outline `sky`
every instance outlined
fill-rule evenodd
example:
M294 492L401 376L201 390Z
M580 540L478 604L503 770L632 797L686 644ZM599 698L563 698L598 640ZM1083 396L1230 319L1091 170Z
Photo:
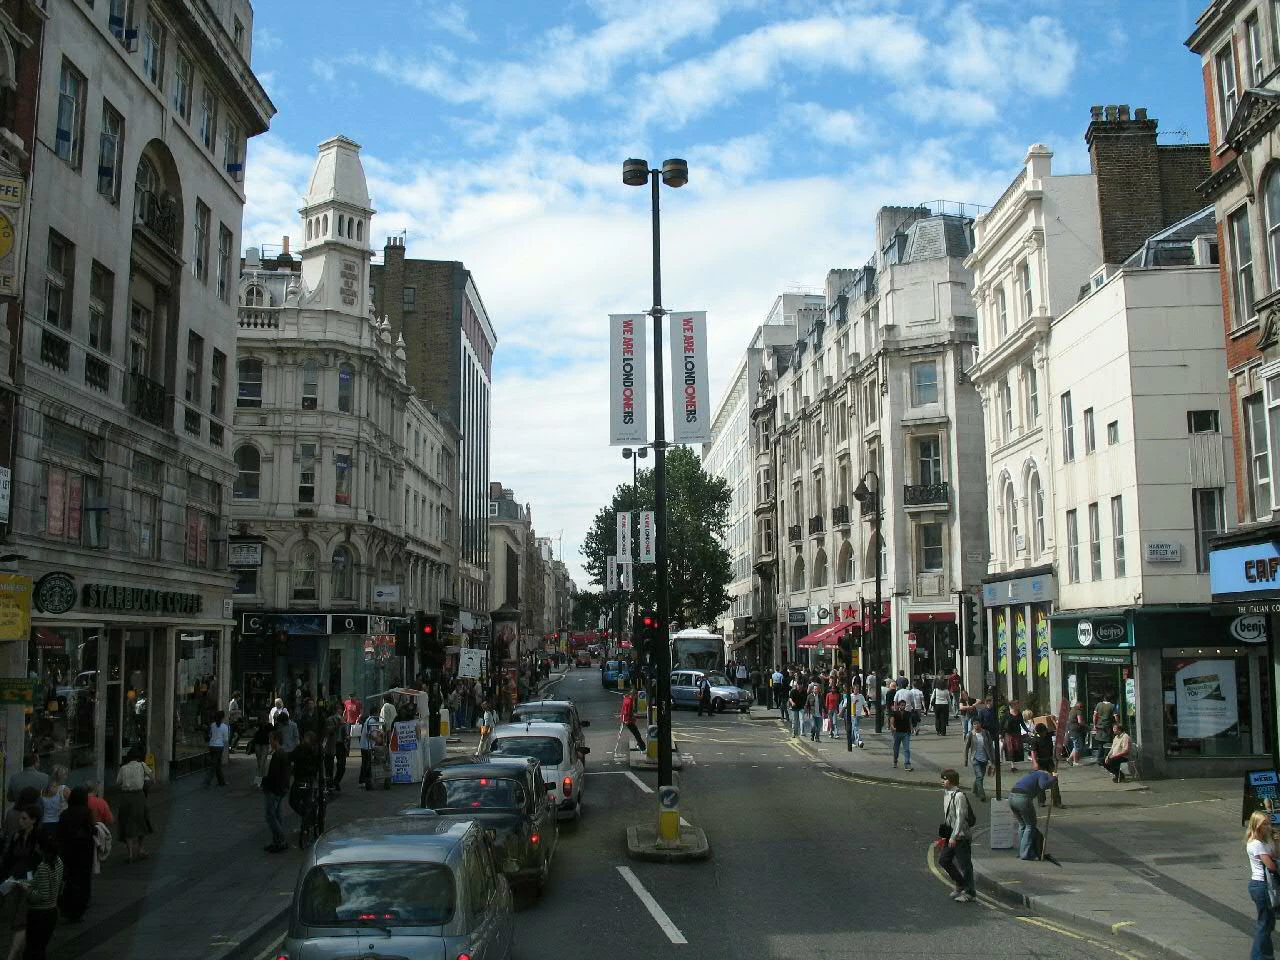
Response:
M580 589L594 589L583 572L580 545L593 516L630 477L631 465L607 442L607 314L645 312L651 305L649 192L622 185L620 164L627 157L688 160L689 185L662 191L663 298L668 309L707 310L711 392L719 400L752 334L781 292L823 289L827 270L861 265L871 256L874 215L879 206L943 200L990 206L1016 175L1031 142L1051 146L1055 174L1088 171L1083 135L1092 104L1144 105L1160 125L1162 143L1199 143L1207 140L1200 63L1183 45L1207 0L652 0L643 4L622 0L410 0L370 4L353 17L350 2L258 0L252 65L278 110L268 133L250 141L242 244L270 247L300 234L297 210L320 142L341 133L359 142L376 213L370 234L379 258L386 236L404 234L408 257L461 260L472 273L499 339L494 361L491 475L531 507L536 533L550 537Z

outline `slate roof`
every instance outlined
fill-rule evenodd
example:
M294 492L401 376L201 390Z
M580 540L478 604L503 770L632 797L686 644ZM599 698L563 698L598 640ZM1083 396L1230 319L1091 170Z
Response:
M909 228L903 262L912 262L951 257L963 258L972 252L971 233L971 220L953 215L939 215L916 220Z
M1146 240L1140 248L1125 261L1125 266L1149 267L1187 266L1195 263L1194 242L1197 237L1212 236L1216 242L1215 207L1210 205L1155 234Z

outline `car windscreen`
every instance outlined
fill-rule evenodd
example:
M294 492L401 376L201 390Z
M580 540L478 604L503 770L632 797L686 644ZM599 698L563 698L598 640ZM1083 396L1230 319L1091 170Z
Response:
M537 759L545 767L558 767L563 761L564 754L562 742L558 738L537 736L506 736L493 739L490 750L496 754L508 756L531 757Z
M509 809L522 808L525 803L525 791L523 785L516 780L508 778L478 777L474 778L454 778L437 780L429 786L424 806L435 809Z
M363 862L334 864L313 867L304 878L298 894L297 913L300 923L310 926L438 926L449 922L455 910L455 879L449 867L443 864L414 862Z
M611 660L606 662L606 671L615 672L620 669L620 661Z
M533 707L527 709L517 708L513 713L513 722L547 722L563 724L570 724L571 713L567 708Z
M728 679L723 674L712 673L707 674L707 678L711 685L716 686L725 686L732 685Z

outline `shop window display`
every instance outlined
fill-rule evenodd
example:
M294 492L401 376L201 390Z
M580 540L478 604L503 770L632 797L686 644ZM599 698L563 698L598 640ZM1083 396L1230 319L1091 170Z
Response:
M96 741L95 710L97 690L97 635L81 628L54 628L41 626L33 628L28 653L28 675L39 684L35 694L30 721L30 742L39 756L42 769L62 764L72 771L94 765Z
M1167 754L1171 757L1233 757L1266 754L1270 749L1268 729L1261 716L1256 717L1253 696L1259 677L1265 677L1265 663L1256 656L1236 655L1233 650L1165 650L1162 666L1162 694Z
M174 760L176 764L207 756L207 728L218 708L219 694L217 687L217 663L219 636L217 631L178 632L176 640L175 693Z

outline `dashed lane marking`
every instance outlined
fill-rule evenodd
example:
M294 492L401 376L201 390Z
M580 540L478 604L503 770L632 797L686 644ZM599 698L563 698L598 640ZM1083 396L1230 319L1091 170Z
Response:
M643 793L650 794L654 791L642 780L632 772L629 770L627 771L623 771L626 777L632 781Z
M617 866L616 868L625 881L646 908L672 944L688 944L687 940L663 909L643 885L631 869L625 866Z

